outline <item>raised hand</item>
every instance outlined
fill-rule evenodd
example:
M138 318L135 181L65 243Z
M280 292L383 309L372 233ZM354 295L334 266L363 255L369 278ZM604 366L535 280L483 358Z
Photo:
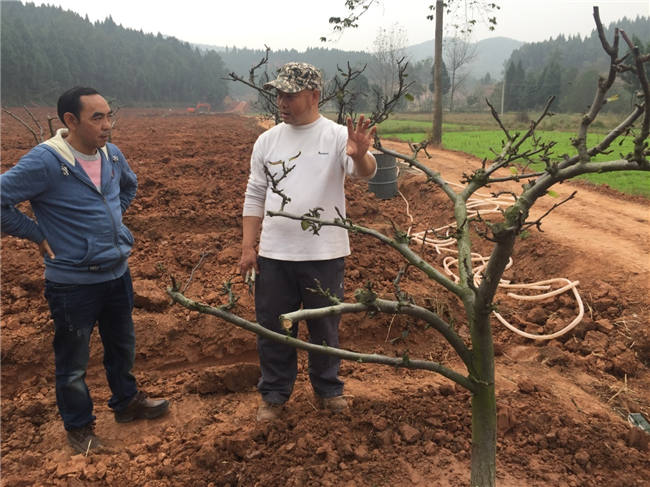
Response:
M360 161L366 154L373 142L376 130L376 126L368 128L371 122L370 119L365 119L364 115L361 114L355 128L353 124L351 117L347 117L348 139L346 149L346 154L350 156L355 161Z

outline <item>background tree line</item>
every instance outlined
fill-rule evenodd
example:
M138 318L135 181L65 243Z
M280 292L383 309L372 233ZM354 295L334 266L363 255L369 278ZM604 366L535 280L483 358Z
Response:
M75 84L91 85L122 105L158 106L163 105L193 105L200 101L219 109L228 93L235 98L255 101L256 93L244 85L226 81L227 73L234 72L244 75L265 56L265 50L232 47L196 46L172 37L150 34L116 25L112 18L93 23L73 12L53 7L4 0L1 4L1 97L3 105L41 104L53 105L61 92ZM596 75L606 69L607 63L595 32L588 37L564 36L542 42L526 44L514 50L505 64L499 80L494 74L474 72L471 61L458 68L456 81L462 79L462 86L453 86L450 80L454 67L443 55L443 87L446 109L475 111L486 110L485 97L499 107L502 96L505 111L523 111L539 108L551 94L557 95L556 111L581 112L591 101ZM276 68L289 61L311 62L323 70L326 80L337 75L337 66L345 68L348 62L355 68L367 67L351 87L359 93L353 108L358 112L372 110L373 90L385 90L387 85L382 76L386 53L368 51L345 51L317 46L301 52L294 49L272 50L266 69L270 78ZM382 45L391 45L392 57L410 58L407 70L413 101L402 100L396 110L402 111L430 112L432 108L433 59L417 56L399 39L381 39L381 31L375 41L375 51ZM650 45L650 18L642 17L634 20L624 19L615 24L634 38L642 49ZM607 104L606 110L626 111L630 107L636 87L634 78L624 75L613 91L619 95L618 102ZM608 35L612 34L613 24L607 28Z
M188 103L194 106L199 100L219 106L227 94L228 85L224 79L225 67L220 56L215 51L204 51L171 37L149 34L116 25L110 17L101 22L93 23L75 13L51 6L36 7L33 3L7 2L1 3L1 96L3 105L37 104L54 105L59 95L66 89L76 84L93 86L109 98L117 100L119 104L137 104Z
M541 108L550 95L556 95L557 99L556 111L566 112L583 112L593 100L593 96L599 73L606 72L608 59L603 54L597 34L594 29L589 37L582 38L578 35L566 37L561 35L552 40L526 44L513 51L505 67L504 107L506 111L521 111ZM605 106L603 111L627 112L635 100L634 94L638 89L638 81L628 74L624 74L614 87L613 93L619 95L618 100ZM640 17L634 20L625 18L617 22L616 26L627 33L644 53L650 48L650 20L646 17ZM604 30L609 38L613 37L614 24ZM646 63L646 70L650 75L650 68Z

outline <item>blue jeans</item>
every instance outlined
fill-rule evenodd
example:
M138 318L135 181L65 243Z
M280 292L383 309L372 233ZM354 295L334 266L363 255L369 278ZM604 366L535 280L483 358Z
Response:
M57 405L66 430L82 427L94 421L93 404L85 381L86 371L89 359L89 342L95 324L97 322L104 350L104 367L112 395L107 405L115 410L123 410L137 392L136 381L131 372L135 357L135 337L132 317L133 301L133 291L130 273L128 269L120 278L101 283L85 285L61 284L45 280L45 294L54 322L55 332L53 342L55 357L56 393Z
M306 309L324 307L331 304L328 298L309 290L317 287L316 278L323 289L327 289L342 300L343 295L344 258L321 261L283 261L258 257L259 272L255 286L255 297L256 315L258 323L270 330L285 334L286 332L281 326L278 318L280 314L298 310L301 305ZM260 362L261 376L258 387L264 401L277 404L286 402L291 395L297 374L297 353L295 348L263 337L258 336L258 351ZM314 391L321 397L327 398L342 395L344 383L338 378L340 359L329 355L309 351L309 376ZM335 315L307 321L310 342L319 345L326 344L331 347L339 347L338 327L340 320L340 315ZM297 337L298 325L294 324L292 335Z

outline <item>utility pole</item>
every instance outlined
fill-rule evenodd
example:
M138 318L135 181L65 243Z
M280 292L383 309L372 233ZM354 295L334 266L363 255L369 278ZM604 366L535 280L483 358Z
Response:
M436 0L435 15L435 22L434 67L434 89L433 104L434 108L433 115L432 138L431 142L434 147L440 147L442 144L442 41L444 4L443 0Z

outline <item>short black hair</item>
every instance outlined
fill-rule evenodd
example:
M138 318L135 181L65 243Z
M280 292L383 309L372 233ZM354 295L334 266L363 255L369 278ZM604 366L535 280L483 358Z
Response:
M58 117L65 126L64 115L67 112L74 114L78 119L81 111L81 104L80 97L90 95L101 94L93 88L87 87L76 86L63 93L59 98L57 104L57 109Z

